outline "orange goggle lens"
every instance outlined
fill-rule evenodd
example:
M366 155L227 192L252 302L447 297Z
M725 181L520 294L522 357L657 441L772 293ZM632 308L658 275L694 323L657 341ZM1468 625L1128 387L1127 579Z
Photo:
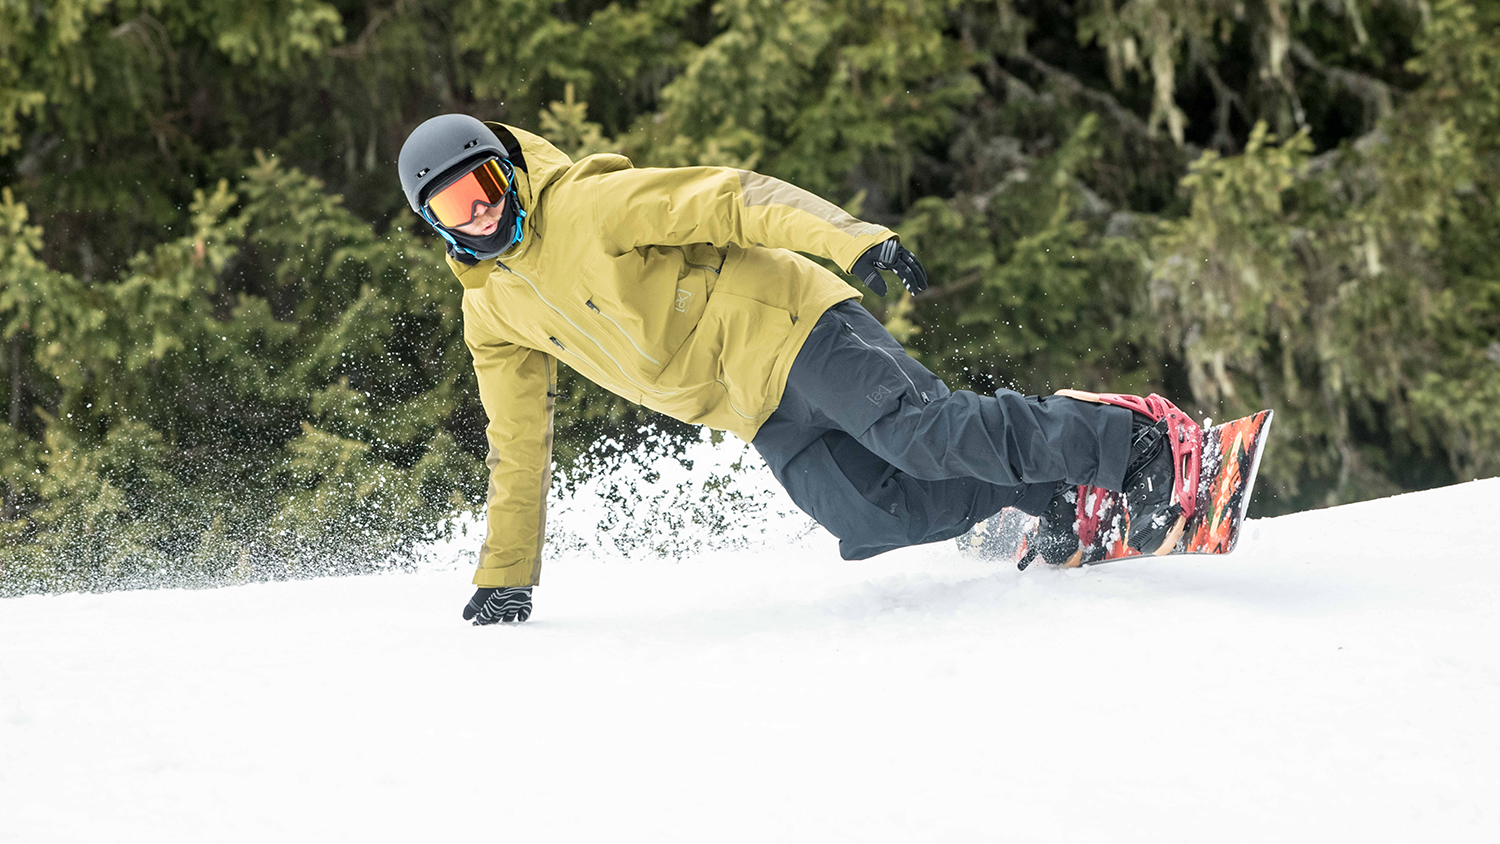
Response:
M472 221L477 214L480 204L490 207L501 202L510 186L510 180L496 159L490 159L427 199L427 206L442 225L452 227L464 225Z

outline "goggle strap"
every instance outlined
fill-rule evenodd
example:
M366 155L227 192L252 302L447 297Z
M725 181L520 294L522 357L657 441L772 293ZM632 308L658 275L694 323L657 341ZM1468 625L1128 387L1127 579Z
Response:
M522 226L522 222L527 215L526 211L517 207L517 215L515 221L515 229L514 236L510 244L506 248L507 251L520 243L524 235ZM513 188L508 195L513 201L515 198L515 192Z

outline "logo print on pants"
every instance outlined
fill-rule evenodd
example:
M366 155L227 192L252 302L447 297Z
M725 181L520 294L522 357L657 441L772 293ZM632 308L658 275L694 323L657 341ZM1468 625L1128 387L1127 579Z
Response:
M885 399L892 395L893 391L882 384L873 392L867 396L868 400L877 405L881 404Z
M676 311L686 313L689 301L691 299L692 293L688 291L678 288L675 306Z

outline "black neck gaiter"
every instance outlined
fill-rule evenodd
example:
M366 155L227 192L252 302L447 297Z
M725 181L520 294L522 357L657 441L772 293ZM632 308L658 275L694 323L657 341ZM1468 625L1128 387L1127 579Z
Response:
M449 236L460 245L474 253L470 255L450 245L448 251L456 260L471 266L476 264L481 260L488 260L497 257L519 241L518 220L519 202L513 189L508 195L505 209L495 231L488 236L474 236L451 229L446 230Z

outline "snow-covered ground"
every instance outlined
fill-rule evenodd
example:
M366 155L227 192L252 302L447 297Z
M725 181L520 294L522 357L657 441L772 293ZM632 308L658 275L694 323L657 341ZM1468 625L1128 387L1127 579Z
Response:
M533 621L523 626L470 628L457 617L471 590L466 572L451 563L408 574L255 585L214 590L42 596L0 601L0 842L518 841L851 842L1379 842L1500 840L1500 556L1493 543L1500 479L1358 505L1252 522L1235 556L1126 562L1075 571L1011 570L960 558L948 543L850 564L777 498L751 521L754 544L740 549L679 537L689 553L677 561L565 546L547 563ZM553 517L560 535L588 536L586 505ZM632 518L660 518L660 500Z

